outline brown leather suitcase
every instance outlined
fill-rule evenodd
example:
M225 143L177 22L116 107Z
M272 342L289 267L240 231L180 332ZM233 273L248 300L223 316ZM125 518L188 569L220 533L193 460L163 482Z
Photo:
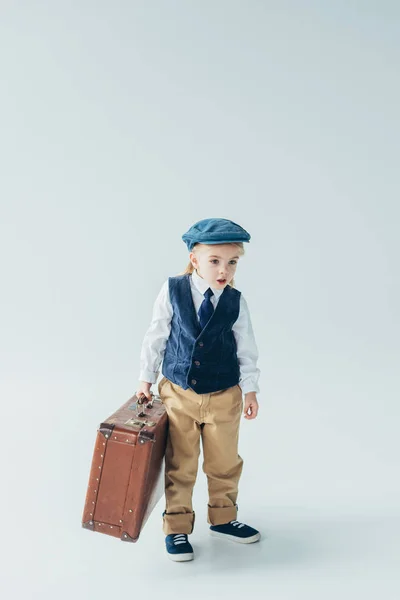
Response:
M164 493L164 480L165 466L164 459L168 428L168 419L166 410L159 397L151 392L152 399L150 403L142 394L139 398L135 395L106 420L98 428L82 520L82 527L119 538L123 541L136 542L151 512Z

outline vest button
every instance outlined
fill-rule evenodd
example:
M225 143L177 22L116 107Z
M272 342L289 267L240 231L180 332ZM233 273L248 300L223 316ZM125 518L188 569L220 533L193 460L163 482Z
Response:
M197 380L193 379L191 381L192 384L196 384L197 382Z
M199 362L201 361L196 360L195 363L198 367L201 363Z
M199 342L199 346L201 347L205 344L203 342Z

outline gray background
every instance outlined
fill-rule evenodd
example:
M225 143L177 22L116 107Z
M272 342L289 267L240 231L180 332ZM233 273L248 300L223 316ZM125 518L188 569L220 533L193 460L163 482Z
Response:
M0 1L1 318L1 587L13 598L112 598L148 593L168 597L238 596L317 599L399 597L395 560L399 536L399 223L399 10L397 2L209 1ZM197 557L191 564L174 564L164 553L160 500L136 545L81 529L80 524L97 426L136 391L141 341L150 321L153 302L164 280L184 269L189 256L180 236L196 221L210 216L231 218L252 234L235 280L248 301L260 355L260 411L256 421L242 420L240 441L244 467L238 501L239 519L262 530L262 542L246 547L209 537L206 520L206 481L200 465L194 496L196 527L191 539Z

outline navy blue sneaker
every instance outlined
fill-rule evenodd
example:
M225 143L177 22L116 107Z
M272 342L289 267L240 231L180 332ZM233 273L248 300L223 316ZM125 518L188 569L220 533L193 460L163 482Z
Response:
M180 562L185 561L193 560L194 556L193 549L188 539L188 534L168 534L165 539L166 548L168 555L171 560Z
M210 534L214 536L224 538L241 543L252 543L258 541L262 535L257 530L247 525L236 520L233 520L227 523L219 525L210 525Z

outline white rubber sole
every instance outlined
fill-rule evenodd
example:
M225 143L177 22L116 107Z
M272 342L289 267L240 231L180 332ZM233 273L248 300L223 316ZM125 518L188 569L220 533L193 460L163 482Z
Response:
M194 559L194 553L176 554L172 554L167 551L166 551L169 558L175 562L180 562L189 561Z
M261 535L259 532L256 534L252 536L246 538L242 538L235 536L219 532L213 530L209 530L210 535L221 538L236 542L245 544L257 542L261 537Z

